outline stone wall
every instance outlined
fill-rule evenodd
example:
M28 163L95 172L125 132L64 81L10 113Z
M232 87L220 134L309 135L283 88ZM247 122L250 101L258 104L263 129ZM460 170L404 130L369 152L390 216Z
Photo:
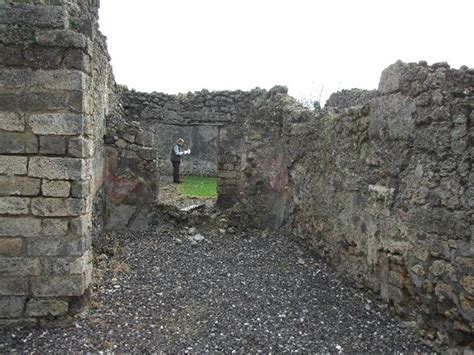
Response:
M107 229L123 228L127 227L136 230L145 230L148 226L148 214L151 210L158 196L159 177L157 166L155 144L155 137L152 132L143 129L138 121L125 121L121 97L124 88L119 88L111 95L115 102L110 102L110 110L107 117L107 133L105 140L107 157L106 162L106 208L105 223Z
M36 323L43 316L58 316L73 312L80 308L89 287L91 276L92 207L95 193L100 190L102 155L100 139L104 125L103 103L97 95L105 90L108 73L103 71L107 60L103 58L104 53L100 48L102 41L97 30L97 4L91 2L83 7L74 2L48 1L7 1L0 3L0 269L0 323L9 323L17 321Z
M307 111L294 100L282 93L268 94L265 100L256 103L253 115L247 122L253 128L243 133L246 140L242 178L243 196L255 225L283 225L310 244L317 252L326 256L338 270L359 284L371 289L401 314L414 315L425 336L467 345L472 336L474 313L474 252L472 240L473 221L472 125L474 102L474 71L466 68L455 70L442 63L428 67L425 63L409 64L398 62L384 71L377 94L360 106L316 112Z
M183 137L192 151L192 155L184 157L182 174L213 175L218 177L218 205L228 207L240 200L241 188L241 166L244 142L243 135L245 122L250 116L253 109L254 101L266 94L265 90L256 89L248 92L240 91L222 91L210 92L206 90L199 92L175 95L170 95L159 93L143 93L124 89L122 95L125 120L137 122L147 131L152 133L154 137L153 147L158 153L158 175L169 175L171 171L171 165L169 161L170 150L176 138Z

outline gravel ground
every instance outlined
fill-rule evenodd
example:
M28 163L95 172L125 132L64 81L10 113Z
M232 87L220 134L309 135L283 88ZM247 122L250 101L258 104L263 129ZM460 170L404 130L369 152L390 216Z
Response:
M398 321L390 318L373 304L362 291L348 286L341 282L324 263L301 251L294 242L284 237L257 232L248 236L229 234L223 230L196 235L198 230L179 232L117 232L114 236L123 246L119 254L104 275L96 291L88 314L77 317L73 325L62 328L11 330L0 333L0 352L19 351L47 353L68 351L167 352L277 352L400 352L415 351L426 352L431 350ZM106 257L102 255L98 259L103 261Z

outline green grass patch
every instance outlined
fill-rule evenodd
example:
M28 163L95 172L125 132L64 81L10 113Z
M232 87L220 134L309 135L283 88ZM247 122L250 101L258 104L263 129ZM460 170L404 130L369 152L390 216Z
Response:
M217 178L213 177L187 176L186 176L180 186L180 191L181 195L191 198L217 198Z

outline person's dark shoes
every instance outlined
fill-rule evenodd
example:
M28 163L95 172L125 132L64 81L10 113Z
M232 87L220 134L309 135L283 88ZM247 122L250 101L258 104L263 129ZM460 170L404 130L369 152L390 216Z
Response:
M173 181L173 183L180 184L182 182L180 181Z

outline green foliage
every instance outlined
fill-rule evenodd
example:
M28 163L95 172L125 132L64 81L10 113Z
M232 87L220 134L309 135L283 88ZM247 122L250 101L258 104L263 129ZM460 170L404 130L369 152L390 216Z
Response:
M187 176L184 180L180 186L180 193L186 197L195 198L217 198L217 178L213 177Z

